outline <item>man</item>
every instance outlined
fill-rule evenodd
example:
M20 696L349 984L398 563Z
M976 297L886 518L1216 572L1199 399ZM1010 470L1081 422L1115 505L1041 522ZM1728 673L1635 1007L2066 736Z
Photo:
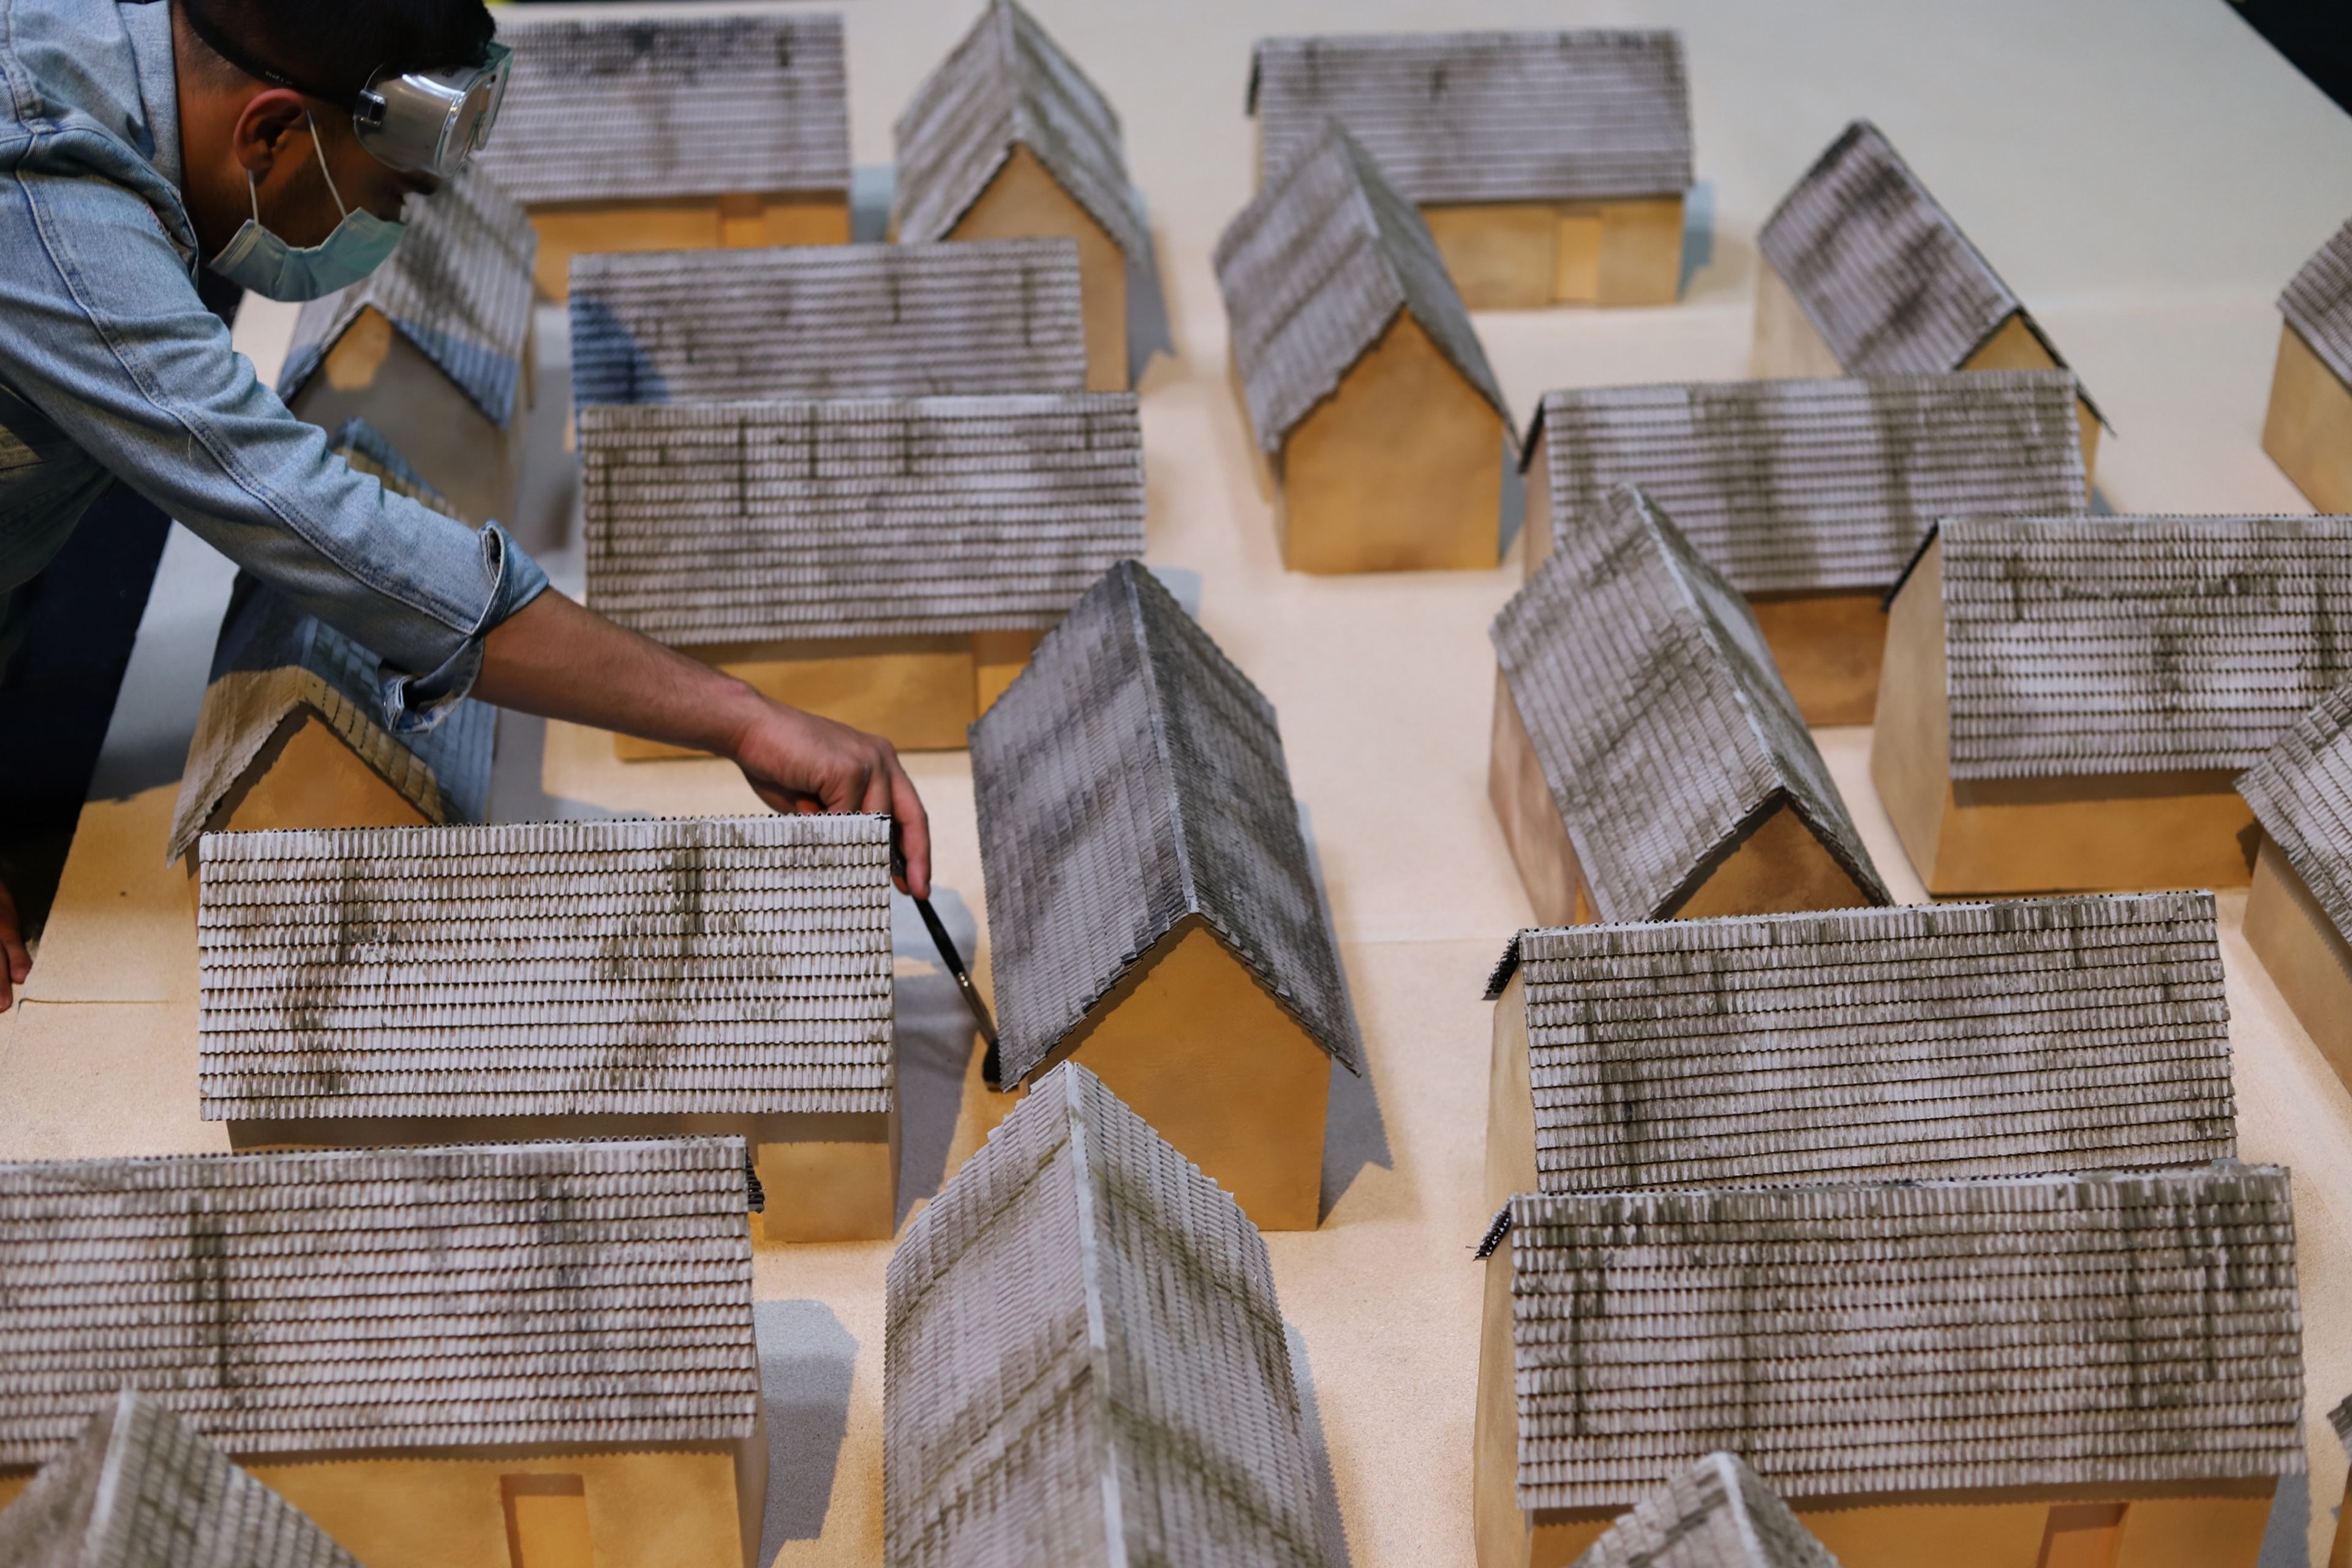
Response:
M194 289L199 265L273 299L311 299L363 276L393 248L404 204L455 173L493 117L501 55L483 0L0 0L0 658L9 646L7 601L46 564L97 494L118 479L383 659L384 710L397 730L426 726L461 696L722 754L774 809L888 811L901 825L908 891L929 893L928 828L920 801L888 742L762 698L743 684L606 621L561 595L495 522L478 533L356 475L258 382ZM0 1009L29 970L13 908L0 889Z

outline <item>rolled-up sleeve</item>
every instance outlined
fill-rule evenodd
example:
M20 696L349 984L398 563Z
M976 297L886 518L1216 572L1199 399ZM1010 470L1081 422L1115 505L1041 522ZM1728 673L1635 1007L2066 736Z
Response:
M546 587L545 574L495 521L478 531L385 489L331 451L324 432L297 419L231 345L227 329L201 304L182 258L142 197L108 181L46 174L21 167L0 176L0 374L87 454L234 560L380 657L387 716L403 731L425 727L470 688L481 666L483 637Z

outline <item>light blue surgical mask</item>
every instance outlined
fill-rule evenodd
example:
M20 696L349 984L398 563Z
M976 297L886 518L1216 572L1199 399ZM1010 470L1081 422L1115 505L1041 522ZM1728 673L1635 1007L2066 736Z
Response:
M266 298L288 302L316 300L364 279L386 260L404 232L405 223L381 219L363 210L353 211L343 205L328 169L314 125L310 128L313 145L331 194L342 216L336 228L318 246L296 248L262 225L258 211L257 177L248 170L248 186L254 215L208 264L213 271Z

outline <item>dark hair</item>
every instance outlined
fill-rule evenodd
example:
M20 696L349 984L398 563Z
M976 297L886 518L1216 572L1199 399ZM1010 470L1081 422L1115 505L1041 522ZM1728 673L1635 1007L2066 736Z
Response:
M380 68L403 72L467 67L483 61L496 28L484 0L176 0L192 28L205 43L245 73L337 102L353 99Z

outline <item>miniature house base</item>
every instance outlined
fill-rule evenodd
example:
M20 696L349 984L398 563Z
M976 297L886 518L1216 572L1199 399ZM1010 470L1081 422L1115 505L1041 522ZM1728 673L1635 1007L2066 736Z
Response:
M1471 309L1525 309L1564 303L1616 306L1670 305L1679 297L1684 238L1684 201L1680 195L1639 200L1423 205L1420 209L1465 304Z
M2352 391L2316 356L2293 325L2284 323L2263 437L2263 448L2319 512L2352 513Z
M205 821L204 832L307 828L424 826L431 820L362 758L323 718L306 707L292 712ZM285 672L231 672L221 682L271 681ZM194 852L186 858L191 872L196 868Z
M2352 1088L2352 950L2275 842L2264 836L2260 845L2243 919L2243 935L2285 1000L2338 1077Z
M949 240L990 240L1036 237L1069 237L1078 247L1087 367L1087 391L1122 391L1130 386L1128 332L1128 258L1111 236L1087 212L1025 145L1016 145L984 191L945 236Z
M570 263L574 255L608 252L732 248L847 244L851 236L850 201L846 191L812 195L740 194L663 201L557 203L532 205L530 216L539 242L533 277L540 297L559 302L567 300Z
M901 751L951 750L965 747L968 729L1025 668L1041 633L983 632L944 636L815 640L792 644L720 645L684 650L744 681L774 700L882 736ZM700 752L632 737L614 736L615 754L627 761L691 757Z
M2252 811L2236 792L2232 770L1964 782L1951 778L1940 540L1925 551L1892 605L1872 758L1872 775L1912 863L1933 896L2242 887L2249 882L2255 834Z
M1799 816L1782 800L1747 827L1735 847L1671 910L1652 918L1685 919L1864 907L1872 901ZM1595 904L1509 686L1498 675L1490 757L1489 795L1540 925L1591 924L1598 918Z
M514 517L535 356L533 334L526 334L515 409L503 428L493 422L382 312L371 306L362 308L289 405L298 418L332 432L355 416L373 426L432 489L438 491L462 518L475 525Z
M1758 300L1750 375L1758 379L1839 377L1849 375L1777 270L1759 256ZM2062 368L2020 312L2011 314L1956 370L2050 370ZM2093 485L2100 421L2086 401L2077 398L2076 409L2086 490Z
M1310 1230L1319 1223L1325 1125L1332 1058L1265 991L1202 919L1188 915L1146 953L1037 1069L1041 1073L1066 1058L1087 1067L1171 1143L1234 1196L1254 1224L1265 1230Z

